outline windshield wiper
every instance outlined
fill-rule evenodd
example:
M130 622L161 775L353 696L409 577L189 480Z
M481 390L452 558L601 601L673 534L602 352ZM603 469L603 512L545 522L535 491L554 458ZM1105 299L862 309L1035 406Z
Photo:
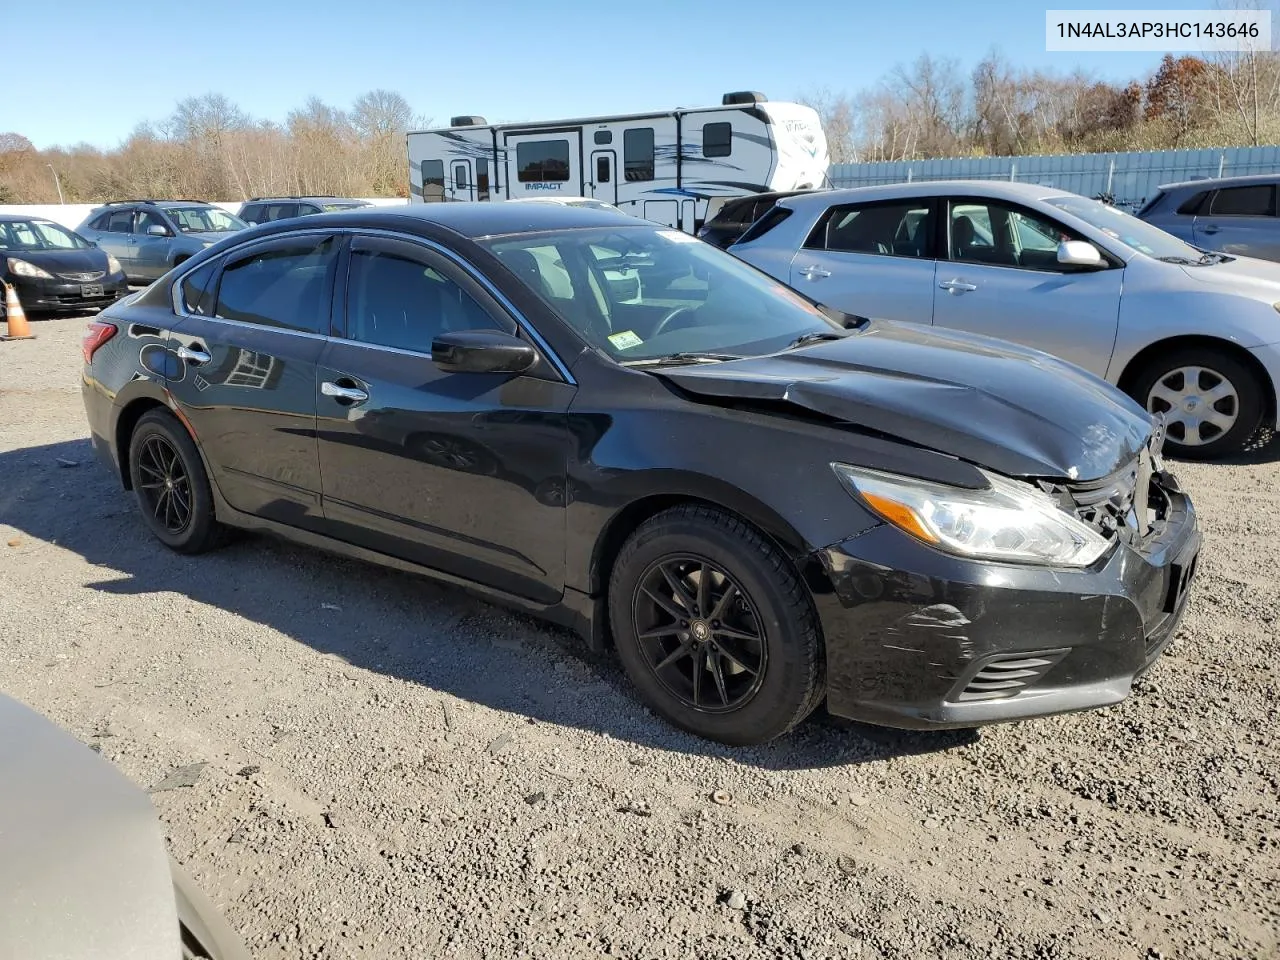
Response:
M1197 261L1201 264L1208 265L1225 262L1229 262L1235 258L1216 252L1207 252Z
M657 357L622 362L623 366L632 367L718 362L742 359L740 355L734 355L700 352L678 352Z
M1163 256L1158 258L1160 261L1173 264L1190 266L1199 265L1205 262L1204 260L1193 260L1189 258L1178 256Z
M836 340L842 339L847 335L837 333L830 331L823 331L819 332L814 332L802 335L791 342L786 349L793 349L817 342Z

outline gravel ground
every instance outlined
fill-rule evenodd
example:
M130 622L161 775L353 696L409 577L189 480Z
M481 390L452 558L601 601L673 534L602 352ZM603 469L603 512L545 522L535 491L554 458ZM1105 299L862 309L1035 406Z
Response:
M574 639L427 581L255 538L199 559L170 554L144 532L131 499L92 457L79 396L79 319L34 322L38 340L0 345L0 687L94 745L139 785L196 780L153 795L174 854L214 898L258 958L597 957L1265 958L1280 955L1280 749L1275 738L1280 665L1276 547L1280 526L1277 446L1244 462L1179 467L1200 508L1207 539L1198 590L1179 638L1129 702L1104 711L947 735L912 735L816 719L769 748L730 751L672 731L638 704L615 664L588 659Z

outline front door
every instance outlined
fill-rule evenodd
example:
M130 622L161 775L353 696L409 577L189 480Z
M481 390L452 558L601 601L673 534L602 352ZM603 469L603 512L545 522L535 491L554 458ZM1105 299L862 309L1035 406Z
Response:
M938 263L934 293L934 324L1004 339L1042 350L1076 364L1099 376L1105 376L1115 343L1124 268L1118 265L1092 270L1060 267L1056 257L1060 241L1084 239L1061 223L1044 214L1001 201L962 198L949 201L947 257Z
M789 284L819 302L852 314L871 318L928 324L933 320L934 243L935 201L927 198L834 206L824 215L791 262Z
M451 161L450 200L469 201L475 199L475 186L472 162L469 158Z
M148 280L157 279L165 273L169 266L168 258L169 248L174 236L174 230L159 213L145 209L139 209L135 221L133 251L135 274ZM162 235L152 235L149 231L158 227L166 232Z
M321 361L318 404L319 456L326 519L340 539L540 602L553 603L562 595L564 580L566 463L572 449L566 414L575 389L552 374L445 373L430 358L432 340L440 332L475 329L516 330L515 322L462 270L426 245L391 238L359 237L352 242L346 289L344 336L333 340Z
M167 384L181 414L189 422L212 470L212 479L228 503L237 510L300 527L321 529L320 486L315 429L317 364L328 334L338 238L323 233L299 235L267 242L233 255L220 270L216 261L190 273L179 290L189 315L176 325L169 342L178 359L177 375Z
M591 195L596 199L616 205L618 193L616 174L616 152L612 150L595 150L591 155Z
M581 167L581 130L576 129L505 135L507 171L508 198L559 196L582 196L584 179Z

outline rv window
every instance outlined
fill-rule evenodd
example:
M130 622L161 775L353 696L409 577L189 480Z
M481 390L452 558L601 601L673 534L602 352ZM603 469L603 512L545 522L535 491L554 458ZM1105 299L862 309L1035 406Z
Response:
M596 179L597 183L609 183L611 178L610 164L608 156L598 156L596 162Z
M624 161L625 181L630 182L648 181L654 179L655 172L654 155L654 128L636 128L624 131Z
M569 180L570 150L568 140L529 141L517 143L517 158L518 178L519 182L561 182Z
M423 190L423 201L442 201L444 196L444 160L428 160L422 162Z
M704 157L726 157L731 155L732 149L732 125L728 122L704 123L702 135L703 139L702 152Z
M465 191L469 189L468 178L467 174L468 172L465 164L460 163L454 166L454 186L456 190Z
M604 130L594 132L594 143L598 145L607 145L612 144L613 139L612 131Z
M489 183L489 163L487 158L480 158L476 160L477 168L477 199L482 200L486 200L490 198Z

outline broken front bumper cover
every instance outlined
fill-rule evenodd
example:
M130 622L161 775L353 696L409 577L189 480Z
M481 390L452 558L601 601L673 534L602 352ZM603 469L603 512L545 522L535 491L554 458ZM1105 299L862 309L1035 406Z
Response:
M1201 539L1192 502L1174 485L1166 491L1170 505L1163 529L1138 546L1121 544L1091 569L1068 570L968 560L940 553L885 524L816 553L833 589L814 594L826 641L829 711L836 716L887 726L920 729L966 727L1108 706L1128 697L1134 679L1149 669L1177 630L1195 574Z

